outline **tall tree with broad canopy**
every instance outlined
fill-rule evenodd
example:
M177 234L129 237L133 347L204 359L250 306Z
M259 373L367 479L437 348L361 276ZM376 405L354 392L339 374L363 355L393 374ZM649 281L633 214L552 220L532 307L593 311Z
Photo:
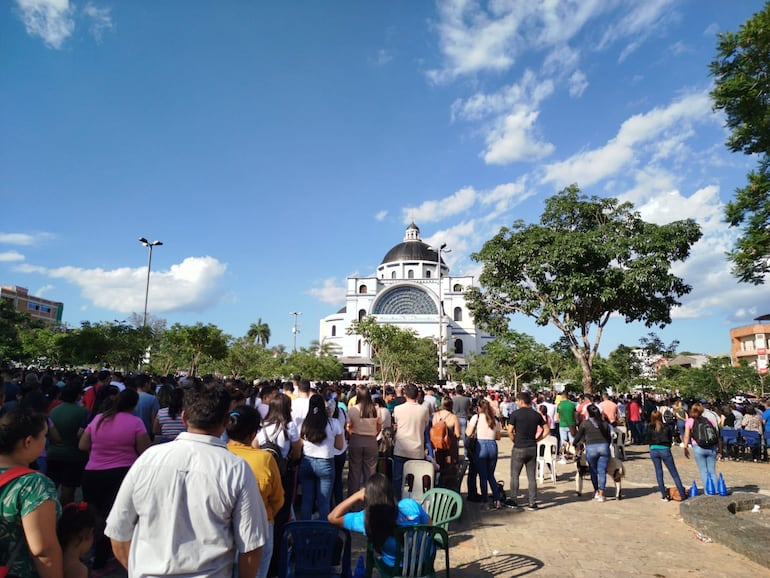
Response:
M747 185L737 189L734 200L727 204L725 216L730 226L741 226L741 233L733 250L728 255L733 264L733 273L740 281L763 285L770 268L770 155L770 52L770 2L762 10L752 16L737 31L719 34L716 59L710 63L710 71L715 81L711 95L715 109L725 111L727 127L731 130L726 145L732 151L757 156L758 167L747 174Z
M594 392L593 366L604 328L613 313L623 317L626 322L641 321L648 327L666 325L671 322L671 308L680 304L677 299L691 291L691 287L670 271L671 264L688 258L691 246L701 238L700 227L692 220L677 221L666 225L657 225L643 221L630 203L621 203L616 199L582 195L576 184L547 199L539 224L526 224L519 220L510 228L504 227L471 258L483 264L479 287L467 290L467 302L476 322L494 334L501 334L508 330L509 315L518 313L533 318L538 325L553 325L564 335L571 351L581 366L583 391Z

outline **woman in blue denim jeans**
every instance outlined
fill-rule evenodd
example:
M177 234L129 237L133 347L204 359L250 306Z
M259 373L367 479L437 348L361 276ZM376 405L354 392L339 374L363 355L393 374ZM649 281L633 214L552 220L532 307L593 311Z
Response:
M690 443L692 443L692 453L702 479L703 487L705 493L709 488L708 479L711 478L715 490L717 486L716 462L721 453L721 437L718 437L718 441L717 445L706 447L696 439L693 434L696 420L703 419L707 419L718 432L718 424L709 416L704 415L705 409L702 404L695 402L690 409L690 417L685 424L685 432L683 441L684 445L684 454L686 458L690 458Z
M479 474L481 491L481 500L486 510L501 509L501 498L498 485L495 478L495 471L498 455L497 441L501 438L502 430L500 424L497 420L492 406L487 399L481 399L478 404L477 414L470 419L467 426L467 435L471 436L475 429L478 441L474 461ZM493 502L490 506L488 499L488 487L491 487Z
M343 431L338 420L329 417L325 401L321 395L315 394L310 397L308 413L302 425L301 436L303 443L303 454L299 467L299 480L302 490L302 498L300 519L307 520L312 518L314 504L317 504L319 519L326 519L330 511L330 506L335 476L335 466L334 461L335 449L340 450L343 446Z
M609 446L611 437L610 426L604 419L598 406L591 404L587 408L588 418L581 423L574 441L575 446L584 440L586 448L586 459L589 465L591 479L595 492L594 499L600 502L605 502L606 471L610 456Z
M663 470L663 464L665 464L673 480L682 500L686 499L687 495L684 488L677 470L671 450L673 439L672 430L662 422L662 413L655 409L651 414L651 419L646 436L646 440L650 448L650 457L654 466L658 485L663 501L670 500L664 481Z

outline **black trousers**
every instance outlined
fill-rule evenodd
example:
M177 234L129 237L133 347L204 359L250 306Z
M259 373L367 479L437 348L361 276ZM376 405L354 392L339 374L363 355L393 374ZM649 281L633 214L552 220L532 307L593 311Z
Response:
M85 470L83 474L82 487L84 500L95 509L99 517L94 535L94 560L93 569L102 569L112 555L110 540L103 533L107 517L115 501L119 488L129 469L127 467L102 470Z

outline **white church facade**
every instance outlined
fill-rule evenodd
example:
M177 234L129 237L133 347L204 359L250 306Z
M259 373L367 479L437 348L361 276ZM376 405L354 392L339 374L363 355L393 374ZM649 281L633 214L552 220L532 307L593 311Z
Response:
M413 223L407 227L404 240L388 251L372 277L351 277L347 278L346 305L339 312L321 319L319 342L333 350L351 376L371 376L372 365L370 349L360 335L347 333L352 322L372 315L380 322L411 330L419 337L432 339L438 343L439 335L443 336L443 353L448 365L466 366L469 354L478 354L492 337L476 328L465 301L464 291L473 284L473 276L453 277L436 249L421 241L419 228Z

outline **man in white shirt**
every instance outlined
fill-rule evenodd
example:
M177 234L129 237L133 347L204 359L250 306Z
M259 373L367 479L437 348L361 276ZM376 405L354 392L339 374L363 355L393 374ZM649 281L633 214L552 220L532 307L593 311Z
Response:
M309 399L311 396L311 385L309 381L302 378L298 383L297 390L297 397L292 400L292 407L291 409L292 419L296 424L298 431L301 431L302 424L309 410Z
M105 533L111 540L115 556L127 570L130 578L172 575L179 578L207 577L232 578L236 559L238 578L253 578L256 574L269 527L263 502L256 479L247 462L229 451L220 437L229 418L230 395L222 385L209 387L192 387L186 391L182 418L187 429L172 442L151 447L138 458L124 480L108 518Z

